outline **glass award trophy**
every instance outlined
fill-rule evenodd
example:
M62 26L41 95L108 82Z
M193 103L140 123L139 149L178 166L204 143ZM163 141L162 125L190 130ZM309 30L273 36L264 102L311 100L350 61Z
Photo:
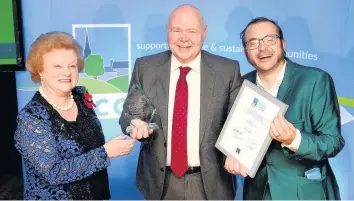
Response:
M142 121L146 122L148 125L148 129L157 130L159 127L156 123L152 122L153 119L156 112L156 108L155 106L149 98L145 95L141 86L139 85L134 85L133 88L128 95L124 104L123 107L126 114L132 117L131 119L139 119ZM131 123L129 124L131 125L126 128L126 133L130 133L132 128L132 127L136 126Z

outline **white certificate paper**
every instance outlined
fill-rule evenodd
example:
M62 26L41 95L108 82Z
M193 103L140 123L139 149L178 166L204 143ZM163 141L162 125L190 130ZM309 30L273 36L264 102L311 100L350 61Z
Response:
M244 166L248 175L252 178L254 177L272 140L272 139L269 133L271 123L276 115L284 115L289 105L287 105L247 80L245 80L242 85L239 93L235 101L215 146L227 156L232 155Z

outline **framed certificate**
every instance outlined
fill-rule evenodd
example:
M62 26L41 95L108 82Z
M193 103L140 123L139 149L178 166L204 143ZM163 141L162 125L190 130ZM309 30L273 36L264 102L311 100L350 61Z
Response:
M253 179L268 149L272 139L269 133L270 127L273 120L277 115L284 115L288 109L288 105L277 99L270 94L249 81L245 79L238 94L217 141L215 146L224 154L227 156L232 155L244 166L248 175Z

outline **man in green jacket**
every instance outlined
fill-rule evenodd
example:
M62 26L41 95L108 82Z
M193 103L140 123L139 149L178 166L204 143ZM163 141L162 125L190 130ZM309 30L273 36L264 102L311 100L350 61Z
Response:
M297 64L286 58L285 51L286 44L281 28L272 20L261 17L252 20L241 33L241 37L247 59L256 69L242 77L260 86L275 97L289 105L288 109L284 117L282 116L275 117L271 125L270 134L273 140L254 178L249 178L241 164L234 158L230 156L226 158L225 167L231 174L241 174L245 176L244 195L244 200L279 199L308 199L315 200L332 199L339 200L340 196L338 186L334 175L327 158L336 156L342 149L345 143L341 133L339 107L333 81L330 75L322 70Z

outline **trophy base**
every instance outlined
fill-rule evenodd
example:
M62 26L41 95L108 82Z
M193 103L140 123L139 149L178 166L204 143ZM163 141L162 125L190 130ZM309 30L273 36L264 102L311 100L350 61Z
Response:
M159 126L155 123L149 123L148 125L148 129L150 129L155 130L159 128ZM133 126L128 126L126 129L126 133L129 134L130 134L132 127Z

